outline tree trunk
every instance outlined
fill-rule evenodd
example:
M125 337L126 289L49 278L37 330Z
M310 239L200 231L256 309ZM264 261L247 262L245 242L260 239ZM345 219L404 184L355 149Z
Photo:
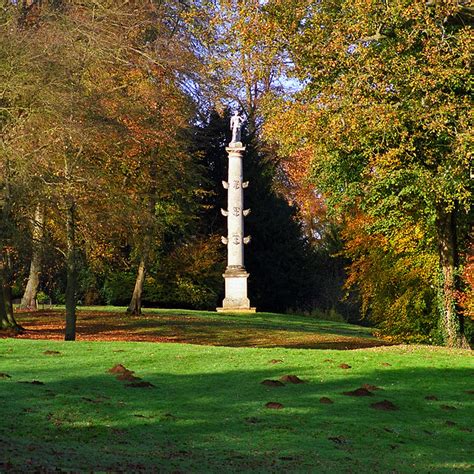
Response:
M447 212L443 209L438 209L436 222L437 230L438 247L440 264L442 275L442 281L441 326L447 347L465 348L469 346L464 335L464 325L463 317L460 313L457 308L455 295L458 289L458 277L456 273L458 265L458 254L456 236L456 218L455 211Z
M65 341L71 341L75 340L76 334L76 290L77 282L75 230L75 201L70 197L67 201L66 230L67 245L66 256L67 277L66 298L66 318Z
M8 276L6 259L4 255L0 255L0 329L13 329L19 332L24 329L19 325L17 323L14 317L11 288Z
M141 314L142 299L142 295L145 277L146 271L146 263L145 250L142 254L139 265L134 289L130 303L127 309L127 314L137 315Z
M12 237L11 223L10 219L11 215L10 211L11 207L10 199L11 195L10 190L10 168L8 158L5 163L5 168L4 177L5 181L2 196L0 194L0 202L3 198L3 206L0 206L0 329L12 329L20 331L24 328L18 325L14 317L10 279L11 267L10 256L7 249L11 245Z
M44 219L43 210L40 204L38 204L35 211L35 215L33 220L32 239L33 240L32 247L32 256L30 266L29 276L26 288L21 301L21 307L26 308L36 308L36 299L39 283L39 277L41 270L41 244L43 237L43 221Z

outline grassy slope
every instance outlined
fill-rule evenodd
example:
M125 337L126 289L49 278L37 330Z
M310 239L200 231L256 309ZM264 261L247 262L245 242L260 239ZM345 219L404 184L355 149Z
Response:
M220 345L236 347L282 347L336 349L366 347L382 344L371 336L371 329L337 322L323 321L303 316L266 313L231 315L213 312L184 310L147 309L141 317L125 315L125 308L113 307L82 307L78 313L78 338L84 340L105 337L109 340L147 340L151 342L154 338L159 340L209 345ZM19 323L32 331L25 333L24 338L53 337L63 339L64 313L60 310L44 312L19 313L17 317ZM41 333L40 326L50 329L48 333Z
M176 344L35 341L0 339L0 371L12 376L0 380L0 401L2 408L0 427L0 471L12 466L16 470L59 467L68 470L112 470L131 471L156 467L166 471L220 471L407 472L471 472L474 468L472 452L474 409L473 405L474 373L473 359L468 352L425 347L389 347L352 351L210 347ZM155 384L155 388L128 388L106 370L120 362L145 380ZM272 388L259 384L263 379L279 377L286 374L297 374L306 384ZM340 392L356 389L366 382L384 388L372 397L348 397ZM401 409L393 412L373 410L369 404L384 399L391 401ZM263 407L269 400L284 404L282 410L270 410ZM318 401L323 396L330 397L335 404L325 405ZM45 385L22 384L18 381L41 380ZM437 395L438 401L425 400L426 395ZM56 355L45 355L46 350L61 351ZM350 364L352 369L340 369L340 363ZM271 364L270 359L282 359L283 363Z

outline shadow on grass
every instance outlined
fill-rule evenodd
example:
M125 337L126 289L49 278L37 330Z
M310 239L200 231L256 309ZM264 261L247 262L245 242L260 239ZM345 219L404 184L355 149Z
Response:
M193 343L191 344L237 347L274 347L328 349L336 349L345 350L380 346L388 344L369 335L366 329L337 323L317 321L309 321L305 318L283 317L282 315L264 314L249 316L220 316L206 317L187 315L148 315L133 317L119 313L81 312L78 316L77 331L79 340L119 340ZM57 311L47 313L30 313L22 315L21 322L28 331L19 337L26 338L62 338L64 324L62 314Z
M246 370L238 369L219 372L181 375L166 373L159 369L129 366L156 388L129 388L106 372L106 368L99 363L89 370L90 375L73 377L60 371L35 371L35 380L50 380L43 385L20 384L15 376L0 383L9 393L2 393L2 404L8 415L0 429L0 441L4 451L0 457L14 470L29 467L35 469L57 467L68 470L138 471L143 470L210 472L228 471L383 472L448 472L472 469L472 435L470 423L474 417L472 387L473 369L450 369L409 368L370 370L363 374L338 374L328 379L323 374L330 369L317 364L313 367L267 365L260 369ZM263 379L276 379L287 373L299 374L308 383L274 388L261 385ZM354 390L365 383L383 388L366 397L345 396L341 392ZM388 399L397 407L398 411L379 411L369 407L372 403ZM269 400L283 404L282 410L270 410L264 406ZM320 397L329 397L334 404L320 404ZM182 365L196 362L183 356ZM428 395L437 400L425 400Z

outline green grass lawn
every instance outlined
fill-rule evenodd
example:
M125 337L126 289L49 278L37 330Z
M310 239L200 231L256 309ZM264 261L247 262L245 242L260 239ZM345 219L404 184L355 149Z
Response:
M1 339L0 344L0 372L7 375L0 376L0 471L86 471L241 472L473 472L474 366L471 352L428 347L391 346L349 351L282 348L216 347L199 345L125 342L68 342L37 340ZM127 387L130 382L117 380L108 370L120 363L154 387ZM276 380L288 374L299 376L306 383L271 387L260 384L265 379ZM349 396L342 393L360 388L365 384L374 385L368 391L372 396ZM370 405L386 400L398 410L377 410ZM282 403L282 409L265 408L267 402ZM333 404L320 403L321 397L328 397Z

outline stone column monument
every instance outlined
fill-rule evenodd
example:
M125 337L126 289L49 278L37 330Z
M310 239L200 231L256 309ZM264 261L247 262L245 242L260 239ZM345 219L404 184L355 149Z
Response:
M232 132L232 139L226 150L228 154L228 181L223 183L224 188L228 190L228 210L220 210L227 219L228 235L222 238L222 242L227 246L227 266L223 276L225 280L225 296L222 307L217 308L217 312L255 312L256 308L250 307L250 302L247 296L247 279L250 274L245 271L244 260L244 244L250 243L250 236L244 238L244 217L248 215L250 210L243 210L243 189L247 188L249 182L243 182L242 159L245 148L241 141L241 128L243 120L236 111L231 119L230 124Z

